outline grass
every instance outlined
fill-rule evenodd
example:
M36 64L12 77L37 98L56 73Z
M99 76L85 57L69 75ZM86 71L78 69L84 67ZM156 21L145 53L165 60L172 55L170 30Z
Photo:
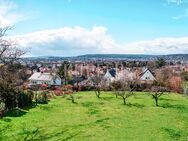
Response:
M188 141L188 98L180 95L173 94L162 96L159 101L159 107L155 107L154 101L148 94L140 93L128 99L128 105L123 105L122 99L118 98L118 99L110 92L102 94L100 99L96 98L94 92L80 92L74 96L76 103L72 104L68 96L64 97L57 97L49 102L49 104L39 105L36 107L31 107L24 110L20 109L16 109L16 111L9 113L7 116L0 120L0 140L14 141L31 140L42 141L49 140L54 141L59 140L64 141L68 140L75 141L126 141L124 140L133 141L172 141L177 140L184 141Z

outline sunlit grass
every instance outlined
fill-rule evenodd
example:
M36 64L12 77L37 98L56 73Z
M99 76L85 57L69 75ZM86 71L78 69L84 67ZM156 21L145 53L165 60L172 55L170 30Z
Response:
M166 141L179 140L186 141L188 138L188 98L177 94L173 94L162 96L159 102L160 107L156 107L152 97L147 94L141 93L129 98L126 105L123 105L123 102L121 98L117 98L110 92L102 93L100 100L95 96L94 92L81 92L75 95L75 103L74 104L69 100L68 96L64 97L57 97L53 99L47 104L29 108L25 110L15 111L13 113L9 113L7 116L0 120L0 140L10 140L14 141L27 140L72 140L85 141L83 140L104 141L128 140L135 141Z

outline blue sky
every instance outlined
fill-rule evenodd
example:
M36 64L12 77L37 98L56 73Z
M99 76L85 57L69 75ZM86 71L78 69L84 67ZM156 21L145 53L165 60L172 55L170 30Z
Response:
M4 5L4 14L0 14L0 20L5 22L7 24L14 24L14 29L11 33L12 36L18 36L23 42L19 44L31 47L30 55L33 56L44 55L71 56L90 53L123 53L156 54L183 53L188 50L188 48L186 40L188 36L188 0L48 0L9 0L8 2L4 0L0 0L0 12L3 11L2 5ZM45 48L46 52L39 54L40 48ZM44 41L45 34L49 36L45 39L47 40L51 39L51 42ZM37 35L42 40L35 41ZM34 35L35 39L28 41ZM56 38L52 40L54 33ZM87 40L83 40L85 36ZM23 38L27 39L27 43ZM162 48L162 52L158 50ZM68 54L66 53L65 49L67 50ZM44 38L39 35L40 33ZM100 41L99 45L96 44ZM96 40L95 36L98 36ZM76 45L74 44L76 39Z

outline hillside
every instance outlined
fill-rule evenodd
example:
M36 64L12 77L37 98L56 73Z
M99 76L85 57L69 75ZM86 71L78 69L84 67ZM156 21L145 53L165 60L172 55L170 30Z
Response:
M87 60L143 60L147 61L152 60L156 60L158 58L163 58L168 61L188 61L188 54L179 54L161 55L150 55L132 54L86 54L88 55L83 55L72 57L63 57L49 56L35 57L31 57L23 58L27 60L38 61L48 61L65 60L71 60L69 61L76 60L80 60L78 61Z
M161 55L146 55L142 54L144 55L138 54L90 54L86 55L78 56L80 58L88 58L92 59L90 58L106 59L122 59L137 60L156 60L158 58L163 58L167 60L188 60L188 54L177 54Z
M46 141L65 140L77 140L86 141L91 140L95 141L99 140L104 141L123 141L127 140L134 141L172 141L177 140L182 141L186 141L188 136L188 98L175 94L162 96L159 101L159 107L155 107L151 96L144 93L140 93L128 99L128 105L123 105L123 102L121 98L117 98L110 92L102 94L100 99L96 98L94 92L80 92L75 95L76 104L72 104L68 96L64 97L57 97L49 102L49 104L39 105L30 109L26 109L19 112L12 112L2 119L0 119L0 140L2 141L6 140L10 141L31 140L42 140Z

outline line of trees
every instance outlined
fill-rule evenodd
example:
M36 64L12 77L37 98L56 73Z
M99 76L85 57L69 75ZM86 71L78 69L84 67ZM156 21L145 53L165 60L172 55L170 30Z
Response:
M165 94L168 94L172 85L171 82L173 74L167 69L162 70L158 75L157 73L156 78L154 82L152 83L143 83L139 81L133 80L127 80L123 79L114 81L108 85L107 86L106 80L102 77L104 76L95 76L91 79L94 85L94 90L97 97L98 98L100 98L101 92L102 91L108 90L112 90L116 97L116 98L118 97L122 98L124 105L125 105L128 103L126 102L128 98L136 94L135 91L140 90L140 88L141 87L143 87L141 90L144 92L148 93L152 97L154 101L156 106L160 106L158 102L160 97ZM141 85L144 85L144 87L143 86Z
M19 63L20 57L26 53L26 50L24 50L18 47L16 41L11 39L7 37L7 32L11 30L11 27L0 27L0 115L1 117L4 113L17 107L20 108L31 105L32 103L32 99L33 93L24 91L18 87L25 81L25 79L24 70L20 64Z

